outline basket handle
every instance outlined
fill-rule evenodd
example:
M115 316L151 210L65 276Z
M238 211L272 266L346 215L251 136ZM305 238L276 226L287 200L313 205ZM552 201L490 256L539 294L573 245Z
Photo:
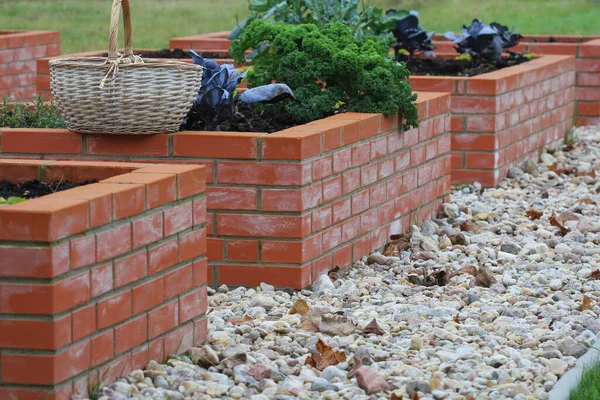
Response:
M123 12L124 32L125 45L124 56L133 56L132 35L132 26L131 21L129 0L113 0L110 25L109 47L108 60L114 60L118 58L117 46L118 46L118 30L120 11L122 7Z

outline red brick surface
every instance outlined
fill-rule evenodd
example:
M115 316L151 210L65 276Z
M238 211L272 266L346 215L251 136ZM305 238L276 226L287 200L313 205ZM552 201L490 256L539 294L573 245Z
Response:
M13 100L24 101L33 99L36 94L36 60L47 57L60 55L60 34L56 31L5 31L0 37L0 99L7 95Z
M452 93L451 108L452 183L471 183L476 180L487 186L494 186L504 178L510 166L518 165L526 159L535 157L543 148L559 145L565 133L573 125L575 90L575 61L574 56L549 55L515 66L473 77L444 77L414 76L410 78L414 90L421 91L436 91L442 87Z
M206 335L206 289L207 277L205 220L205 170L204 166L174 165L158 165L89 161L48 161L0 159L0 175L11 180L98 178L100 182L0 208L0 399L65 399L76 393L87 395L86 379L104 375L105 384L134 368L143 368L150 359L184 351L202 342ZM73 143L73 138L59 133L54 142L60 148L84 149L78 135L79 145ZM157 196L152 186L164 181L173 186L168 196ZM162 257L158 265L155 249L167 246L172 250L172 258ZM43 140L52 135L26 131ZM15 146L27 146L27 142L15 141Z
M129 138L112 135L76 135L65 130L55 137L41 130L5 129L0 132L2 143L7 136L9 147L2 146L0 158L11 158L28 150L29 137L35 138L37 150L26 155L46 160L63 158L62 150L77 149L69 153L71 159L129 161L137 164L155 162L169 165L171 175L149 168L133 171L120 169L116 177L104 176L105 183L125 187L118 195L132 199L128 204L115 206L116 194L110 198L87 189L70 196L68 205L90 219L79 218L70 225L57 224L53 229L35 233L59 239L67 228L75 231L110 223L110 228L101 229L96 236L96 261L90 292L103 293L138 279L140 275L162 273L178 263L191 262L193 278L210 284L255 285L262 281L283 287L304 288L320 273L337 265L345 267L385 244L391 234L407 229L410 220L428 218L450 192L450 94L420 93L418 103L421 128L405 131L398 128L398 118L374 114L346 113L272 134L248 133L182 132L169 135ZM181 164L193 164L206 166L207 198L170 208L158 216L152 211L195 189L203 190ZM59 254L46 254L44 264L31 266L48 274L58 269ZM115 223L115 218L136 212L142 205L153 209L128 224ZM132 307L146 308L160 300L147 298L133 290ZM105 261L116 260L118 267L127 256L135 267L125 272L118 268L108 271L104 266ZM178 292L181 275L173 275L163 288L165 293ZM209 272L204 274L195 259L206 250L209 260ZM55 165L63 165L69 176L80 176L61 161L43 168L59 178ZM82 263L84 241L72 243L72 254ZM110 273L115 285L107 288L99 283L100 278ZM47 152L43 142L50 140L57 153ZM190 224L206 224L206 228L190 231ZM145 246L148 251L147 260L137 253ZM145 203L140 202L140 186L145 188ZM26 176L34 172L30 167L19 174ZM111 171L116 171L119 163L111 162ZM158 242L164 233L174 235Z

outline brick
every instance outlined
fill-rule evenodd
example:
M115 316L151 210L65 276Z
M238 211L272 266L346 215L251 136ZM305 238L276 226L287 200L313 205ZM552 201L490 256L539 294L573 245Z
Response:
M346 267L352 263L352 244L343 247L335 251L334 254L333 264L342 268Z
M361 185L364 187L372 184L376 182L378 178L378 171L379 167L378 164L372 164L361 167Z
M165 165L164 164L142 168L134 171L136 173L164 173L176 174L177 186L177 198L181 199L196 195L204 192L206 188L206 167L199 165Z
M206 313L207 307L207 288L204 286L184 295L180 296L179 303L179 323L182 324L190 320Z
M350 171L345 172L342 176L342 180L343 194L347 194L355 191L359 189L361 185L360 178L361 180L361 174L360 169L355 169Z
M68 131L64 129L52 129L46 128L42 129L26 128L21 128L17 129L4 129L2 135L2 153L48 154L82 154L82 137L80 134Z
M346 242L351 240L357 237L361 234L361 220L360 216L357 216L348 220L342 224L342 234L341 241Z
M163 276L155 279L151 280L133 288L132 293L132 310L134 315L135 315L148 310L162 303L164 298L164 283Z
M192 227L192 202L187 202L172 208L164 210L164 233L166 237L177 233Z
M321 145L323 132L317 126L316 130L313 126L308 125L304 127L292 128L267 135L263 139L262 158L268 160L302 160L316 155L321 152Z
M351 168L352 164L352 148L345 148L340 150L333 153L333 173L336 174Z
M130 320L114 328L115 340L115 350L116 354L119 354L129 350L145 342L148 336L148 314L143 314Z
M307 184L311 181L310 165L296 164L281 164L260 162L235 162L219 161L217 164L217 182L220 184L235 184L250 185L254 184L265 185L271 185L294 186Z
M333 222L334 224L343 220L350 217L352 214L351 202L351 198L346 198L337 202L333 203Z
M148 269L148 256L147 252L144 248L143 250L126 256L114 261L114 282L115 288L118 288L142 279L147 275Z
M168 147L169 135L92 135L90 134L85 136L87 141L86 150L86 154L91 155L146 156L168 156Z
M312 213L312 232L316 232L331 226L332 222L332 206L328 205L317 210Z
M207 238L207 257L212 261L218 261L224 259L224 253L225 241L220 239L212 238Z
M148 330L149 338L152 339L176 327L179 321L178 315L179 315L179 300L174 300L159 307L149 312L148 317Z
M113 358L114 354L114 332L112 329L110 330L94 336L91 339L91 367L97 366Z
M254 240L231 240L227 242L227 259L234 261L238 261L257 262L259 253L258 246L258 241Z
M7 246L0 246L0 277L46 278L50 278L68 271L69 267L69 249L68 242L50 247L29 247Z
M61 382L86 370L90 367L91 358L90 341L84 341L76 344L55 355L6 354L2 354L1 361L3 365L1 379L4 384L43 385L52 385Z
M297 238L301 238L310 232L310 216L305 217L269 215L239 214L232 215L226 214L219 214L217 217L218 226L217 231L219 235L230 236L237 236Z
M192 264L190 263L183 266L174 271L167 273L164 277L164 298L169 299L182 293L192 288Z
M125 224L96 233L96 258L98 262L106 260L123 254L131 250L132 246L131 239L131 223L125 223Z
M319 206L322 198L322 186L320 182L301 189L262 189L261 209L264 211L280 211L284 212L299 211L301 212Z
M307 287L310 283L310 276L311 270L309 265L298 267L261 266L259 265L218 265L218 284L237 285L243 284L249 286L256 286L263 282L268 282L277 287L291 287L297 289Z
M255 188L237 188L212 186L207 189L207 207L211 209L222 210L256 210L258 206L258 194Z
M216 133L206 132L177 132L173 137L173 155L179 157L229 158L236 159L249 159L256 158L258 153L258 138L263 134L237 132L233 133L227 132L220 132Z
M362 165L368 163L370 160L370 148L369 143L364 143L353 147L352 150L352 165L353 167Z
M96 332L96 304L91 304L76 310L72 312L72 339L74 342L84 337Z
M301 241L263 241L261 248L261 258L262 262L301 264L317 257L321 252L322 239L320 235L316 235Z
M352 249L353 259L359 259L368 255L371 251L370 238L368 235L363 237L352 243Z
M127 319L131 316L131 306L132 298L131 291L126 291L112 296L103 300L99 301L97 307L98 329L103 329L107 327L112 326Z
M365 190L352 196L351 200L352 210L352 215L355 215L369 208L369 190Z
M89 272L86 272L66 278L52 284L20 284L4 283L0 284L0 312L3 313L49 315L61 312L74 307L90 299L90 285Z
M323 202L328 202L332 200L336 199L342 195L342 178L338 176L323 181L322 186L322 191L323 189L322 196Z
M146 204L148 208L154 208L171 202L175 200L177 195L176 182L175 176L170 174L148 173L128 173L104 180L101 182L118 183L133 183L144 184L146 187Z
M134 249L153 243L163 238L163 212L156 212L156 213L137 219L132 222L132 244Z
M206 229L202 228L203 229L185 232L179 234L179 262L183 262L202 255L206 254Z
M192 285L196 287L206 284L208 281L208 271L207 260L206 258L193 262L192 267L193 268Z
M96 297L108 292L113 289L113 266L112 261L98 266L91 269L91 274L90 278L91 282L91 298Z
M193 325L192 323L179 327L175 330L167 334L164 339L164 354L177 355L182 353L193 347L194 331Z
M0 240L11 240L53 242L62 238L84 232L89 228L88 213L88 205L86 201L68 199L49 196L29 200L0 210L0 224L3 228L0 232Z
M44 321L21 319L4 319L0 320L0 345L2 348L23 349L57 350L71 342L71 315L68 315L48 321Z
M332 156L328 155L330 156L321 157L313 161L312 166L312 180L315 181L328 177L332 174Z
M204 224L207 222L207 200L205 196L193 200L193 225L196 226Z

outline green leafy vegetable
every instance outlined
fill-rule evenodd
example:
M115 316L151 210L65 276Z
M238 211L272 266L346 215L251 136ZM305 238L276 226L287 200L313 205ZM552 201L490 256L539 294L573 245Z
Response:
M7 199L2 197L0 197L0 205L10 205L18 203L26 200L26 198L18 197L8 197Z
M359 112L393 114L400 113L404 119L406 128L418 126L418 115L415 103L416 98L408 82L409 72L403 64L394 61L387 56L389 49L387 41L375 35L366 35L356 38L350 29L342 23L329 24L320 29L314 24L290 25L279 23L268 23L260 20L252 22L237 40L233 41L230 50L237 63L245 62L244 54L248 50L257 48L264 43L269 43L270 51L259 54L252 59L253 68L247 74L249 88L276 82L286 83L293 91L295 98L275 107L281 107L291 114L297 123L304 123L331 115L343 102L345 110Z
M19 128L66 128L66 124L60 115L59 107L51 102L45 102L39 95L32 105L17 102L11 103L9 98L5 97L2 105L0 105L0 127Z

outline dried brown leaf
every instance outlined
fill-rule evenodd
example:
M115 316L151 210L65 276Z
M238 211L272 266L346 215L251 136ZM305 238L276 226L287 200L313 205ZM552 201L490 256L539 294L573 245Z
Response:
M355 372L362 366L362 362L361 361L358 357L354 356L353 359L353 365L350 371L349 370L347 376L349 380L351 378L357 373Z
M323 315L320 322L318 326L318 330L322 333L327 334L331 336L347 336L355 332L355 325L344 316L335 316Z
M600 270L596 270L591 273L591 278L594 279L599 280L600 278Z
M468 220L466 220L460 225L460 229L465 232L470 232L470 233L474 232L478 232L481 228L480 226Z
M315 332L319 331L319 325L322 318L322 313L318 310L312 309L302 316L302 319L298 327L301 331L302 330L309 332Z
M403 396L401 395L399 395L394 392L392 392L390 399L391 400L403 400Z
M453 319L454 322L458 324L460 324L459 314L457 313Z
M391 235L390 238L390 244L396 245L399 251L402 251L407 250L411 248L411 236L412 235L403 233L404 234L399 234Z
M489 287L495 283L496 283L496 280L492 272L485 266L481 266L478 270L476 275L475 284L477 286L486 287L490 288Z
M303 299L298 298L295 302L293 306L289 311L289 314L296 314L305 315L310 309L310 308L304 299Z
M393 243L388 243L385 247L383 252L382 254L387 257L400 257L400 251L399 246Z
M580 204L595 204L593 200L590 198L588 197L587 197L577 200L577 203Z
M419 393L413 393L412 398L411 396L411 400L419 400L420 398L418 394Z
M595 170L593 170L589 172L578 172L578 175L581 176L588 176L592 178L596 178L596 174Z
M346 361L346 354L342 351L334 351L333 349L320 339L319 339L316 345L316 349L321 354L311 354L311 356L306 359L305 364L313 367L321 371L322 371L329 366L333 366Z
M576 171L575 167L559 168L559 166L558 162L553 163L550 167L549 165L549 170L554 172L558 175L559 175L563 174L568 175Z
M476 266L472 265L466 265L461 269L459 273L462 274L469 274L475 276L476 276L478 271Z
M540 219L543 215L543 211L539 211L534 209L529 209L526 214L529 219L534 220Z
M243 317L236 317L229 319L229 323L233 324L238 326L248 322L254 321L252 317L248 315L244 315Z
M581 311L588 310L592 309L594 305L592 301L589 297L585 296L584 297L580 306Z
M385 332L379 325L376 320L377 319L373 319L368 325L363 328L363 333L373 333L377 335L381 335L385 334Z
M564 226L563 223L560 218L553 213L551 217L549 219L550 224L558 228L561 235L563 236L570 232L572 230L571 229Z

